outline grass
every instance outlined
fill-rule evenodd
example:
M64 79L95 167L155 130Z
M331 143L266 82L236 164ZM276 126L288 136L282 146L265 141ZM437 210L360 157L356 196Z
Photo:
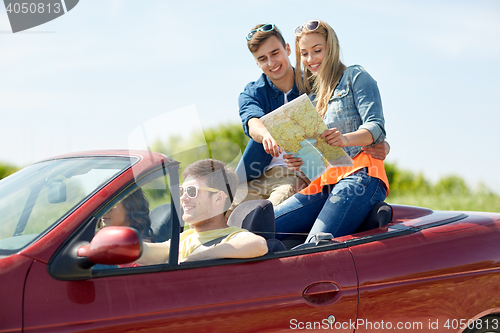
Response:
M493 212L500 213L500 196L489 193L470 193L457 195L457 194L442 193L440 194L418 193L397 193L389 195L385 201L389 203L424 207L436 210L476 211Z

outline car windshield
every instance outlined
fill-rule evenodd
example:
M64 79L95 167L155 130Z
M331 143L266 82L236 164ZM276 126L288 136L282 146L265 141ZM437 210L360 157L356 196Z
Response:
M136 160L126 157L111 157L88 157L61 159L46 161L29 166L14 174L0 181L0 255L6 255L11 254L21 249L42 235L57 224L64 217L73 210L89 196L133 164Z

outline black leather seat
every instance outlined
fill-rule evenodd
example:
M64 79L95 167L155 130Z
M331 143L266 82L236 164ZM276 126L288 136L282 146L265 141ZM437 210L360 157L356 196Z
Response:
M228 225L240 227L259 235L265 238L267 242L269 253L285 250L285 246L276 238L274 212L273 206L271 202L267 200L250 200L242 203L233 211L228 220Z
M367 217L364 221L358 228L356 231L356 233L365 231L381 227L387 225L392 219L393 212L391 206L384 202L380 202L375 204Z
M171 238L171 204L163 204L153 209L149 214L151 222L151 228L153 231L155 243L167 241Z

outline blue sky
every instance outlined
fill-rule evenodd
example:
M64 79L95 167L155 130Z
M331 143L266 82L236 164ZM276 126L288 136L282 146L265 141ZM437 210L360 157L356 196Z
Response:
M415 172L420 172L433 181L444 175L455 174L463 177L473 186L481 181L500 194L500 156L494 147L499 138L500 110L497 100L500 89L500 1L322 1L308 2L291 0L259 2L238 1L82 0L73 10L55 20L21 33L12 34L4 7L0 8L0 107L2 126L0 133L0 161L23 165L61 153L91 149L128 148L130 139L141 124L158 124L156 130L165 135L172 133L189 133L193 128L212 127L220 123L239 122L237 99L246 84L258 78L260 71L246 47L244 36L257 23L274 22L292 44L294 27L310 19L321 19L331 24L339 37L343 60L347 65L360 64L377 80L382 95L388 138L392 148L388 161ZM185 117L188 113L171 111L195 105L198 116ZM168 114L172 122L157 123Z

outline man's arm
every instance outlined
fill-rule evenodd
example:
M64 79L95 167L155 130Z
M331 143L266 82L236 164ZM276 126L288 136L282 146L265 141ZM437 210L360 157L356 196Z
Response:
M256 143L262 143L265 151L274 157L278 157L281 149L277 144L265 127L261 121L260 118L265 115L261 102L255 89L255 83L253 82L248 84L240 95L238 100L239 108L239 113L245 134L252 138Z
M151 265L167 263L169 258L170 240L162 243L151 243L143 242L143 252L140 258L135 262L142 265Z
M248 122L249 134L253 140L259 143L262 143L265 151L274 157L278 157L282 150L278 145L274 139L264 125L260 119L256 118L251 118Z
M212 259L231 258L251 258L265 255L268 251L266 240L262 237L246 231L245 233L233 238L226 242L217 245L204 251L192 254L185 258L183 262L190 261L195 261Z
M388 142L387 141L383 141L382 143L374 145L371 147L362 147L362 151L365 153L369 154L371 157L382 160L385 160L386 156L389 154L390 150L390 146Z

